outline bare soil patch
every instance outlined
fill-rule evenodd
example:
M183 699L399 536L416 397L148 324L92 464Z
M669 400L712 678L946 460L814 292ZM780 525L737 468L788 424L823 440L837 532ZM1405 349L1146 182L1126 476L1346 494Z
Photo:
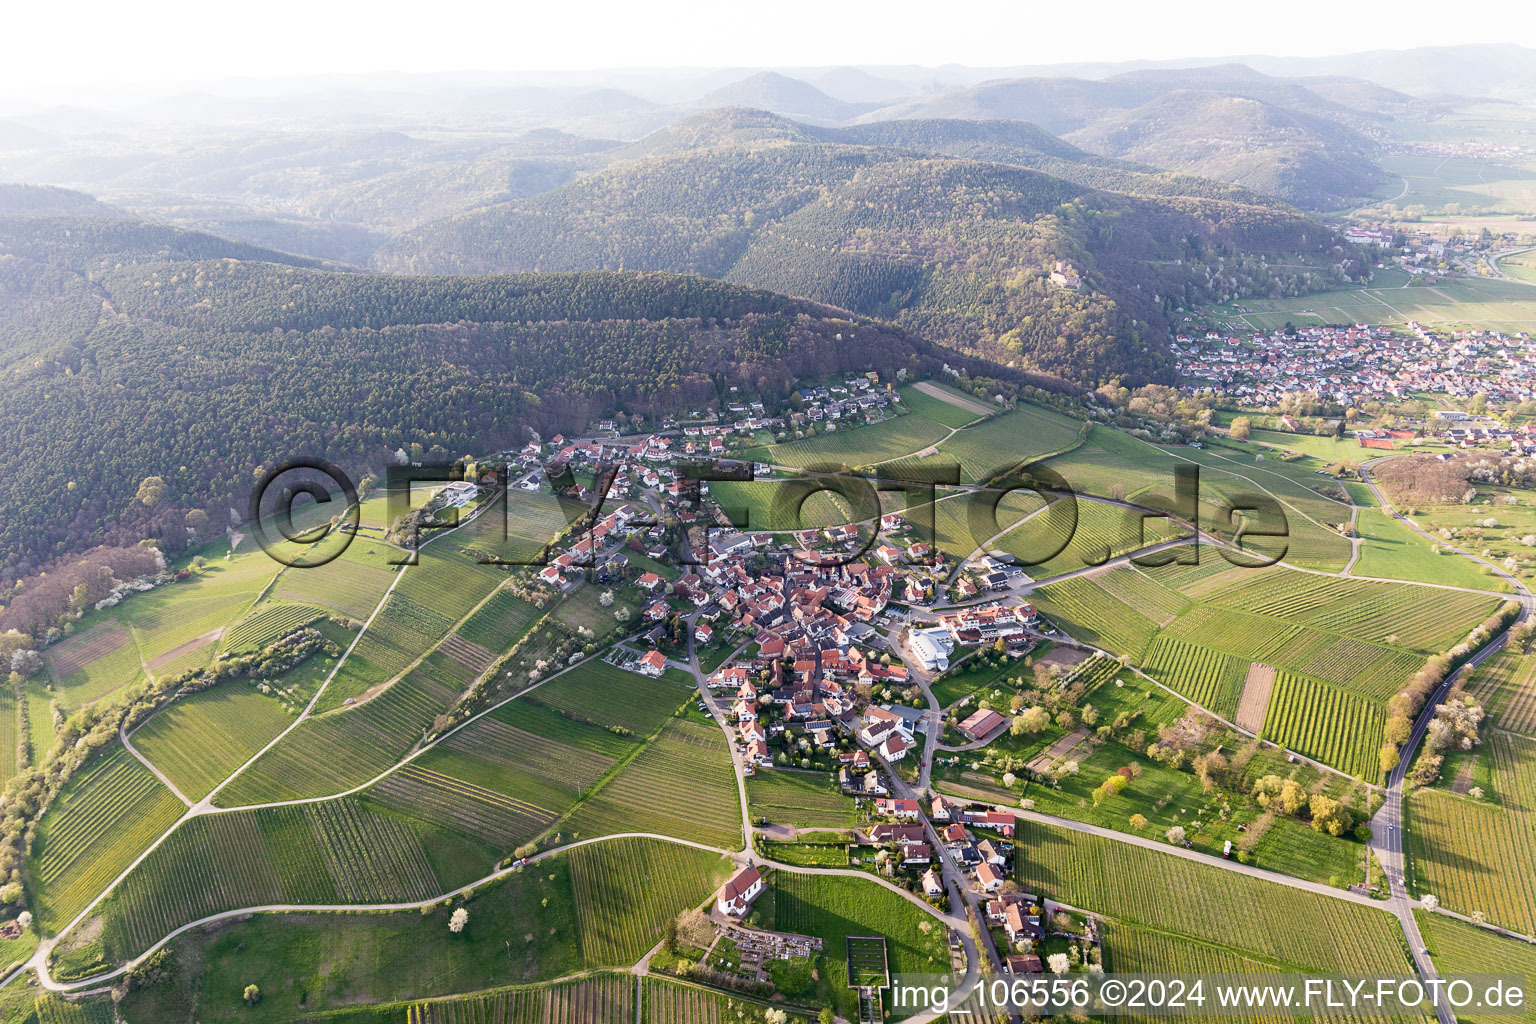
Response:
M1031 771L1043 771L1055 762L1064 758L1078 746L1087 740L1088 730L1083 727L1079 727L1056 741L1052 746L1031 760L1027 766Z
M482 673L493 664L495 657L491 651L478 644L468 640L456 633L450 633L439 648L447 656L478 673Z
M221 627L194 638L163 654L151 660L147 665L152 672L182 656L221 639L225 630Z
M966 411L981 416L990 415L994 410L979 402L950 392L930 382L924 381L914 385L915 389L929 396Z
M1276 669L1271 666L1255 662L1250 664L1236 715L1236 724L1241 728L1256 734L1262 729L1276 675Z
M1058 666L1064 670L1068 670L1091 657L1090 652L1073 647L1059 646L1036 659L1037 664L1044 664L1048 666Z

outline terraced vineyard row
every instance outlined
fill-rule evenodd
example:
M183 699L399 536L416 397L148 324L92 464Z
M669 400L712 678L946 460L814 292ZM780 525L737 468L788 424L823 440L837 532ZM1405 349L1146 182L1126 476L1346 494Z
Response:
M325 614L323 610L314 606L294 603L283 603L264 607L248 616L227 631L223 639L224 650L232 652L241 652L261 649L273 640L283 636Z
M375 697L360 706L313 717L304 721L221 791L215 802L228 806L328 795L361 785L397 762L420 738L436 717L458 701L461 683L446 659L434 655Z
M1359 778L1373 781L1380 777L1379 749L1382 744L1386 713L1382 706L1338 687L1287 672L1277 674L1264 724L1263 737Z
M622 838L573 849L569 856L572 887L580 925L580 939L584 963L593 966L631 965L655 945L665 923L683 910L700 904L724 879L732 864L720 855L661 841L638 838Z
M1158 624L1124 603L1111 597L1090 580L1079 577L1051 584L1033 593L1032 602L1074 637L1117 654L1125 654L1139 662L1158 630Z
M141 764L120 746L115 746L68 783L41 822L31 848L30 870L37 892L38 919L44 928L53 929L67 922L118 875L141 852L179 817L184 806Z
M553 985L516 989L414 1004L406 1011L405 1024L627 1024L635 1020L635 979L627 974L602 974Z
M1479 756L1494 759L1493 789L1499 803L1482 802L1431 790L1420 790L1411 797L1411 849L1416 887L1439 897L1445 907L1466 914L1482 910L1493 923L1530 935L1536 928L1536 742L1494 731Z
M1299 890L1189 860L1151 852L1116 841L1030 821L1020 821L1015 846L1035 853L1015 859L1016 878L1025 891L1105 914L1128 923L1177 934L1295 968L1312 971L1399 974L1409 970L1398 925L1389 912Z
M668 721L660 736L572 815L569 826L586 837L628 831L642 831L692 840L721 848L739 848L742 841L740 809L735 772L722 734L717 726L679 720Z
M1250 661L1191 643L1163 636L1154 643L1146 668L1147 673L1183 696L1229 720L1234 718L1243 689Z
M111 957L132 957L174 929L200 917L251 906L410 902L429 898L463 881L438 878L415 831L401 820L372 811L357 798L199 816L180 826L129 875L102 907L104 945Z

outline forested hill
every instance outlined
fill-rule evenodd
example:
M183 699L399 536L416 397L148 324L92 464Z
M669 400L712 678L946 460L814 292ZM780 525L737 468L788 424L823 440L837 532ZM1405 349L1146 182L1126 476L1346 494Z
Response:
M392 278L235 260L143 262L100 271L89 281L67 269L14 256L0 259L0 288L21 280L29 290L30 342L0 351L0 551L7 576L35 569L63 551L157 536L172 550L187 543L186 512L203 508L217 529L245 502L255 467L294 454L320 455L358 472L381 466L388 452L415 443L443 458L523 443L528 429L572 431L616 410L652 415L710 406L736 385L773 396L804 375L905 367L926 373L954 357L894 328L808 302L716 281L657 274L607 272L496 278ZM162 476L166 498L151 507L134 500L141 480Z
M378 267L399 273L484 273L623 268L695 273L812 298L918 329L927 339L1092 385L1112 378L1134 383L1167 379L1166 338L1171 315L1200 301L1256 295L1298 294L1368 272L1365 263L1330 230L1286 208L1190 195L1144 196L1107 191L1009 163L932 156L889 146L806 140L819 130L752 111L704 114L637 147L637 158L540 195L427 225L399 236L375 256ZM1083 279L1080 291L1056 287L1049 278L1058 261L1070 263ZM1311 270L1304 261L1270 256L1315 256ZM732 142L716 147L706 141L722 134Z

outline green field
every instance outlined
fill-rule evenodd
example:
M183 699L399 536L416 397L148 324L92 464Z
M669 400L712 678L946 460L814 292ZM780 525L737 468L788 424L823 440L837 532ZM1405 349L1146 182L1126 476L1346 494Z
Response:
M1214 867L1045 824L1020 821L1015 842L1034 853L1016 860L1016 877L1026 892L1107 915L1122 922L1221 947L1283 967L1302 971L1403 973L1409 968L1396 921L1385 911L1287 887Z
M1432 960L1441 976L1451 977L1490 972L1524 974L1528 980L1536 977L1536 949L1530 944L1507 938L1445 916L1416 909L1414 913ZM1527 998L1523 1015L1456 1012L1458 1020L1467 1024L1480 1024L1516 1020L1536 1023L1536 1006Z
M812 466L859 467L900 458L923 450L946 436L951 429L913 413L864 426L843 425L833 433L745 451L743 457L757 461L803 469Z
M1240 314L1234 305L1213 310L1235 327L1274 331L1289 321L1297 325L1366 323L1377 324L1404 324L1412 320L1426 324L1500 330L1515 334L1536 327L1536 287L1519 281L1479 278L1425 286L1350 289L1283 299L1246 299L1240 304L1253 312Z
M229 682L176 701L150 719L132 734L131 743L172 781L187 798L198 801L294 721L276 700L257 692L248 682Z
M1363 509L1358 512L1357 527L1363 540L1360 557L1352 571L1355 575L1444 584L1484 590L1505 590L1508 586L1502 579L1482 573L1476 564L1452 551L1434 552L1432 543L1379 509Z
M842 1017L856 1019L858 1003L855 991L847 988L848 968L845 949L846 936L885 936L891 973L935 973L948 970L944 925L899 896L861 878L793 873L780 869L771 876L775 917L769 926L782 931L818 936L823 940L815 1002L834 1006Z
M819 827L836 828L852 826L856 820L856 811L853 799L842 792L831 774L826 772L804 772L788 769L764 769L746 780L749 812L753 818L796 827Z
M913 384L898 389L901 400L912 413L947 427L956 428L966 425L987 414L967 406L978 406L978 400L971 396L958 396L956 402L950 402L920 390ZM934 383L929 387L941 387Z
M719 857L659 841L634 840L583 848L584 864L575 865L576 853L557 855L478 890L462 904L470 915L466 929L456 936L447 929L451 907L439 904L428 913L262 914L215 931L188 933L173 942L181 969L174 983L136 991L120 1008L125 1019L136 1024L195 1019L211 1024L236 1021L275 1024L315 1013L363 1004L400 1002L545 980L592 968L627 965L633 948L642 952L659 939L659 921L703 899L728 867ZM643 885L648 872L664 882L634 905L617 905L606 896ZM249 983L259 984L264 998L252 1009L238 997ZM633 994L634 978L626 975L623 984Z
M894 473L905 467L926 467L958 464L961 483L979 483L1028 461L1068 448L1075 442L1083 426L1080 422L1039 407L1021 403L1015 410L958 431L938 444L936 453L928 457L904 459L890 467Z
M1489 213L1529 213L1536 209L1536 173L1530 168L1477 157L1446 156L1435 154L1400 153L1384 157L1380 165L1392 178L1377 191L1377 200L1394 200L1398 207L1423 205L1430 213L1449 212L1464 216L1474 210ZM1401 195L1404 183L1408 188L1407 195Z

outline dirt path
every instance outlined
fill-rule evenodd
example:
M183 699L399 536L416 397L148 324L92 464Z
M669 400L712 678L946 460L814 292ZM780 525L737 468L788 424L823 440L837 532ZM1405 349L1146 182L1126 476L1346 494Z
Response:
M147 664L148 669L157 670L173 661L202 647L219 640L223 637L225 630L223 626L194 638L151 660Z

